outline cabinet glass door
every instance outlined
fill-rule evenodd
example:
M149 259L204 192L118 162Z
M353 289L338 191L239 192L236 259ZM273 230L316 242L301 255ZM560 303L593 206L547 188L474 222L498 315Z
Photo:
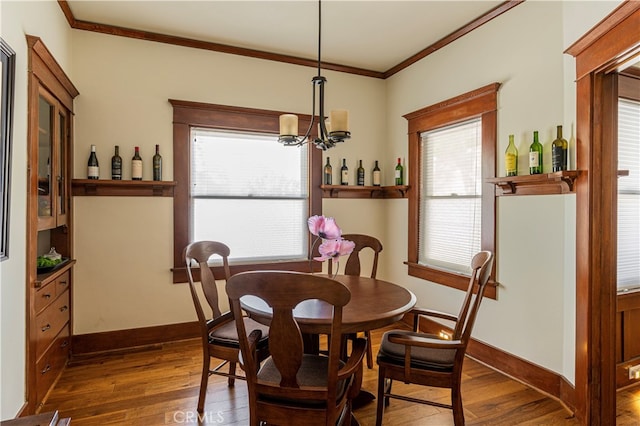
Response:
M69 197L66 190L67 186L68 176L65 175L68 173L67 156L67 152L66 151L68 144L66 143L68 134L67 114L63 111L60 111L58 115L58 126L59 137L57 147L57 169L57 194L58 198L57 203L57 215L56 225L58 226L66 224L66 214L68 210Z
M52 167L54 163L53 153L54 131L54 105L41 95L39 98L38 123L38 214L40 223L39 228L53 227L55 222L53 206L54 202L54 188L52 184Z

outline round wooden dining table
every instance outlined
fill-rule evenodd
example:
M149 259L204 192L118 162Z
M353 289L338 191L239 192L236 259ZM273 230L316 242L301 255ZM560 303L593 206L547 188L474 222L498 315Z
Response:
M414 307L417 299L413 293L405 288L387 281L360 276L338 275L333 278L344 284L351 291L351 300L343 307L342 330L343 336L384 327L392 324L402 319L403 315ZM312 353L317 353L318 347L318 335L329 334L332 315L331 306L324 302L316 299L302 301L294 310L294 316L302 332L305 336L305 349ZM242 307L252 319L267 325L271 322L272 309L260 298L253 296L243 296L240 301ZM366 404L375 399L373 393L360 388L360 393L352 402L354 409ZM351 425L359 425L358 421L352 414ZM361 374L358 380L362 380Z
M396 284L382 280L359 276L337 275L334 279L344 284L351 291L351 298L348 304L343 308L342 329L344 334L350 334L385 327L401 319L416 303L416 296L410 291ZM329 334L332 313L329 305L319 300L308 300L299 304L294 311L294 316L300 327L301 332L311 334ZM263 300L253 296L243 296L241 300L241 306L252 318L267 325L271 318L271 309Z

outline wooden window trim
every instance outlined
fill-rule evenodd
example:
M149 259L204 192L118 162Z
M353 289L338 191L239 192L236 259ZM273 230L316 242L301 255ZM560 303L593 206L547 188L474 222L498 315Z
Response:
M176 183L173 200L174 204L174 254L173 283L188 282L184 261L183 250L189 244L191 207L189 193L190 171L190 153L189 144L191 127L202 127L215 129L279 134L279 116L284 112L175 100L169 100L173 108L173 139L174 179ZM310 215L322 214L322 193L321 189L322 151L309 147L309 157L310 183L309 192L309 209ZM309 272L310 266L309 260L300 261L231 265L231 273L260 269L273 269ZM300 128L305 129L309 126L311 115L298 115ZM221 268L213 267L212 269L216 278L223 278ZM316 262L312 262L314 270L320 270ZM310 137L315 138L315 132ZM197 272L195 279L199 279Z
M496 172L497 118L497 94L501 83L493 83L488 85L408 114L404 116L408 124L409 161L411 165L409 179L412 184L409 190L408 251L408 271L409 275L454 288L467 290L469 276L448 272L418 264L419 208L420 184L420 176L422 168L420 150L420 133L479 117L482 121L482 215L481 248L495 253L495 192L493 184L487 182ZM494 268L485 295L496 300L497 294L497 285L495 281L496 268Z

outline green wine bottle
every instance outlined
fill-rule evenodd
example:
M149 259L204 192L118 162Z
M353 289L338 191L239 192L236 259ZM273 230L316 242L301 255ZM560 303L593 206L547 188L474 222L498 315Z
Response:
M563 138L562 133L562 126L558 124L557 129L557 135L556 139L552 142L552 171L555 172L560 171L567 170L568 142Z
M330 163L330 159L328 156L324 168L324 184L327 185L332 185L332 167Z
M505 168L506 176L517 176L518 156L518 151L514 143L514 136L512 133L509 137L509 142L505 152L505 159L504 157L505 164Z
M401 158L397 158L397 164L395 168L395 185L402 185L404 184L403 173L403 167L401 162Z
M365 182L365 171L362 165L362 160L359 160L359 166L357 169L357 185L360 186L364 186Z
M536 174L541 174L543 170L543 145L539 142L538 131L533 131L533 141L529 148L529 170L531 175Z

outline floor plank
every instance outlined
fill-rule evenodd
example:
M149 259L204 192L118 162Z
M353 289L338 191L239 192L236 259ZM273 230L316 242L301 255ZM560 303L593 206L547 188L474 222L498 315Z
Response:
M228 387L225 377L212 376L209 383L205 413L199 417L196 411L202 358L200 340L188 340L142 348L135 351L96 355L76 360L67 368L50 394L41 412L59 410L61 417L71 417L73 426L118 425L123 426L186 425L248 425L248 418L246 383L237 380L235 387ZM507 377L467 357L463 371L463 400L467 425L578 425L577 420L557 401L525 385ZM437 425L442 426L454 425L450 410L395 400L385 410L383 425L388 426ZM640 426L640 385L619 392L617 425ZM449 394L447 390L394 383L394 388L415 396L430 397L449 403ZM356 410L355 414L362 426L375 425L375 401ZM375 394L377 387L377 369L365 369L363 388ZM384 329L372 332L375 352Z

